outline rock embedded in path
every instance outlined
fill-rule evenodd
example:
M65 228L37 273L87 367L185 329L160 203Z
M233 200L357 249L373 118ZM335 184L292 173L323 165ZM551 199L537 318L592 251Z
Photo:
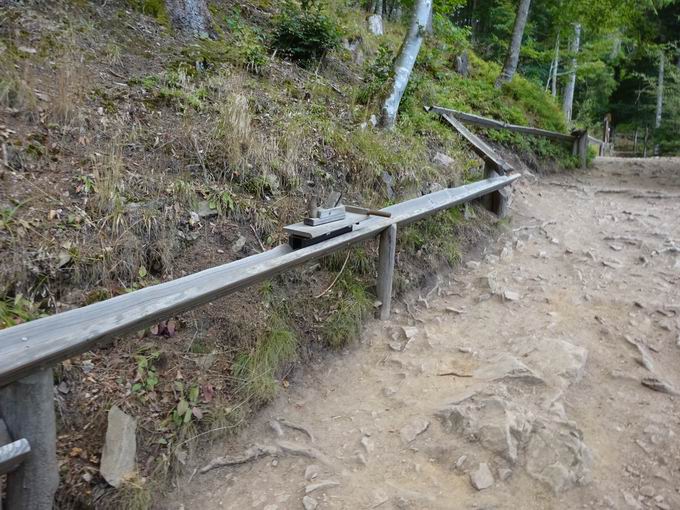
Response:
M505 301L518 301L522 298L519 292L507 289L502 294L504 302Z
M316 483L307 485L305 488L305 494L309 494L315 491L339 486L340 484L339 482L332 480L322 480Z
M480 442L483 447L514 464L518 457L518 445L527 439L531 426L529 419L524 415L520 409L498 397L482 396L469 398L456 404L450 404L436 413L437 417L441 420L445 429Z
M577 485L584 485L590 482L593 459L591 451L583 441L581 431L571 424L567 422L536 420L533 425L533 430L526 448L526 470L529 475L549 486L556 493L567 490Z
M135 463L136 451L136 420L122 411L119 407L114 405L109 411L105 442L102 453L100 468L101 476L112 486L118 488L124 481L135 473L136 467Z
M415 418L409 423L400 430L400 437L404 443L408 444L415 440L416 437L426 431L430 424L429 421L422 418Z
M485 463L480 463L478 468L470 474L470 479L472 486L476 489L480 491L486 489L490 487L494 484L494 478L487 464Z
M304 510L316 510L318 506L318 501L310 496L304 496L303 499L303 504Z

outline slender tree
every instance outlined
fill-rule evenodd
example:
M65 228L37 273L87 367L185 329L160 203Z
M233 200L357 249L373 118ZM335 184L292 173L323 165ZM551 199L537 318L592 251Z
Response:
M205 0L165 0L167 10L174 26L181 31L194 36L212 37L215 35L212 25L212 19Z
M554 65L552 70L551 87L551 92L553 97L557 97L557 81L559 65L559 60L560 38L558 33L556 40L554 58Z
M567 82L564 93L563 104L563 111L565 119L568 123L572 121L573 105L573 101L576 81L577 61L577 56L580 47L581 25L578 23L574 23L574 35L570 49L572 56Z
M658 73L656 97L655 126L655 131L658 131L661 126L663 113L664 97L664 86L665 64L665 56L662 48L659 55ZM657 140L654 147L654 154L659 156L659 145ZM657 139L657 135L655 132L655 139Z
M411 23L394 66L394 74L392 88L382 107L381 118L381 125L388 129L392 129L396 121L399 106L421 47L432 8L432 0L417 0L414 6Z
M523 35L526 25L530 7L531 0L520 0L517 13L514 24L511 41L502 71L496 81L496 88L500 87L503 83L510 82L515 73L518 65Z

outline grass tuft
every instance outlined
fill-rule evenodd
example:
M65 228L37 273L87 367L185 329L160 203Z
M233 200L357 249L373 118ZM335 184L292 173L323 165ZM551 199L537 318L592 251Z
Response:
M270 320L270 325L264 336L258 339L254 347L248 352L243 352L236 357L231 372L238 382L237 390L255 402L262 403L269 401L275 396L278 384L275 377L282 366L295 360L297 353L298 340L296 335L285 320L275 313Z

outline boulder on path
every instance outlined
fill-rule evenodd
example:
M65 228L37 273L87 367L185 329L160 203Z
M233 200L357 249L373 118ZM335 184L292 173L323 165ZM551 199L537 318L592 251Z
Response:
M557 493L568 489L574 486L588 484L591 478L592 458L592 452L583 441L581 431L574 426L565 422L537 420L534 424L534 430L529 440L526 451L526 469L529 475L536 479L545 483Z
M135 461L136 453L136 419L126 414L118 406L113 406L108 413L108 422L104 447L103 448L100 466L100 472L103 478L111 485L117 488L128 478L133 475L136 469Z
M470 474L470 481L474 488L481 491L488 488L492 486L494 482L494 478L487 464L485 463L480 463L478 468Z
M498 397L481 396L468 399L458 404L451 404L436 413L447 430L461 434L466 437L476 438L483 447L513 463L517 461L519 444L526 441L531 428L531 419L523 414L520 409Z
M430 424L429 421L422 418L416 418L400 429L400 436L403 442L407 444L415 440L416 437L426 431Z
M474 377L480 379L491 381L519 382L531 385L535 385L544 384L543 379L526 365L514 356L507 353L502 353L491 358L488 364L482 366L474 371Z

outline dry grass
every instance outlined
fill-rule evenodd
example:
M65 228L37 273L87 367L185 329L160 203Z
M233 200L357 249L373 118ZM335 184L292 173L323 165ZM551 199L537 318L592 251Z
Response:
M18 110L28 117L32 117L37 113L38 107L38 99L34 90L34 85L31 71L29 66L24 66L21 70L12 64L0 65L0 105L9 108Z

